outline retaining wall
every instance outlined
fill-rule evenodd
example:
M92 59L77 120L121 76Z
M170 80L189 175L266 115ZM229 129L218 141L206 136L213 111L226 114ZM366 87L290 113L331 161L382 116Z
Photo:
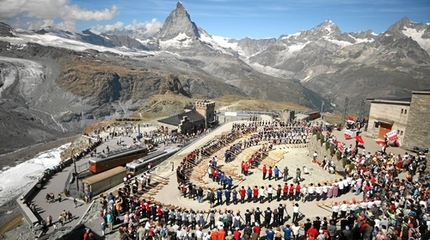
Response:
M333 156L331 156L330 151L330 149L326 149L325 143L321 144L320 140L318 139L316 134L311 137L308 145L309 153L309 157L311 158L313 157L313 153L316 151L318 155L317 160L321 162L323 161L324 156L327 156L327 158L330 162L333 159L336 165L336 171L344 171L342 160L337 160L336 154Z

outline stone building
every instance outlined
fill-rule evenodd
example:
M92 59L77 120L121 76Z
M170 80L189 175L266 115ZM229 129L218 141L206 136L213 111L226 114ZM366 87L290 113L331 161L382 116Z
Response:
M409 113L408 122L406 126L403 145L407 149L411 149L416 146L422 149L430 147L430 89L425 91L413 91L411 100Z
M200 130L212 127L218 123L217 118L215 112L215 101L204 100L202 101L198 101L192 106L188 106L184 108L182 113L177 114L170 117L158 120L158 124L164 128L164 129L168 129L170 133L174 133L189 134L195 133Z
M367 135L371 137L376 138L384 139L384 135L389 132L396 129L401 142L404 136L408 119L410 108L410 98L404 98L390 99L384 98L386 99L367 99L371 100L371 104L368 123Z
M411 149L415 146L422 148L427 148L430 144L430 91L424 90L426 91L412 91L411 98L375 98L369 99L371 102L368 125L367 135L374 138L384 139L384 135L392 130L396 130L400 141L405 149Z

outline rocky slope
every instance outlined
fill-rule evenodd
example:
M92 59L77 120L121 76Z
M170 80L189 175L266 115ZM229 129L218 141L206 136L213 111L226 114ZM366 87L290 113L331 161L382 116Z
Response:
M16 30L5 24L0 23L0 89L1 99L0 110L5 121L0 129L13 138L13 142L6 140L0 154L24 146L76 133L89 124L108 118L126 116L139 109L145 108L148 98L155 95L174 94L189 98L214 98L226 95L237 95L279 101L290 101L318 110L324 101L324 111L341 110L345 97L351 98L349 112L358 112L357 105L367 97L388 97L404 95L409 90L430 88L430 42L429 38L430 24L414 23L405 18L394 24L383 33L376 35L371 30L353 33L342 32L336 24L328 20L312 29L270 39L234 39L212 36L193 21L180 1L166 20L158 33L147 37L132 31L115 31L108 33L99 33L89 30L77 34L49 27L36 31Z

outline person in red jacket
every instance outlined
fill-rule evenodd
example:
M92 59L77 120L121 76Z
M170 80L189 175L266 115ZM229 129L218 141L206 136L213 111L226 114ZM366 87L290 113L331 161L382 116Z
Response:
M211 235L211 240L218 240L218 228L217 230L216 228L212 230Z
M284 183L283 190L283 200L285 200L289 197L288 196L289 187L287 183Z
M238 227L236 227L234 233L233 231L233 236L234 240L240 240L241 234L241 232L240 232Z
M257 222L255 222L255 224L253 228L253 231L257 234L255 235L260 236L261 230L261 228Z
M249 169L249 165L245 163L244 168L244 175L247 176L248 174Z
M89 238L90 232L91 230L87 228L83 236L83 240L88 240Z
M262 169L263 176L262 179L265 180L267 172L267 168L265 164Z
M225 240L226 234L226 233L224 229L218 229L218 239L216 240Z
M294 189L295 189L293 184L290 184L289 191L289 196L290 200L293 200L294 196Z
M306 232L306 236L309 238L311 238L315 239L318 235L318 230L312 225L310 229Z
M297 183L296 187L295 188L295 196L296 200L299 200L300 198L300 192L301 188L300 183Z
M272 179L273 171L272 167L270 166L269 165L268 174L268 179L271 180Z
M245 199L246 191L244 187L243 185L239 191L239 194L241 199L241 203L244 203Z
M258 195L259 191L258 186L255 186L252 191L253 193L253 200L255 204L258 200Z

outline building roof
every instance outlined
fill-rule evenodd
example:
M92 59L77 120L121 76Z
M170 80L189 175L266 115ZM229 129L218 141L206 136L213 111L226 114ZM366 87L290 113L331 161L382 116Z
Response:
M313 114L320 113L320 110L312 110L310 111L304 112L303 114L309 115Z
M384 98L367 98L367 100L372 101L376 101L380 100L384 101L401 102L409 102L411 101L411 97L386 97Z
M190 112L179 113L181 114L174 115L170 117L158 120L158 122L175 126L178 126L182 120L185 115L189 120L190 122L194 122L202 120L206 119L201 115L201 114L195 111L188 111Z
M374 103L379 104L377 103L388 104L401 105L410 106L411 101L411 97L407 98L380 98L374 99L368 98L366 99L371 101L371 103Z
M430 89L426 89L422 90L412 91L412 94L417 94L430 95Z

